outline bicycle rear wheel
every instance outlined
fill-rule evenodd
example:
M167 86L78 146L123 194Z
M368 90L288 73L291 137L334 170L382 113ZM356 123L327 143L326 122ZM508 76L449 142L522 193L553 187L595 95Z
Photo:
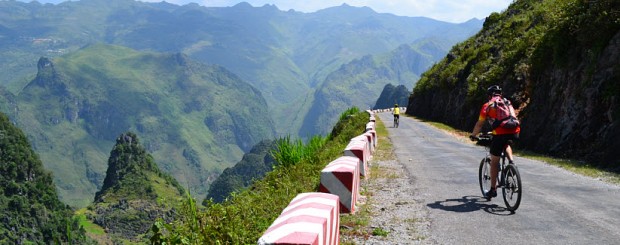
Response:
M486 157L481 160L479 170L479 179L480 189L482 193L482 196L485 197L485 195L491 188L491 178L490 165L491 161L490 157ZM488 197L487 200L489 200Z
M519 172L517 168L514 164L508 164L505 169L504 174L505 185L502 191L503 193L503 198L508 210L511 211L515 211L519 207L521 200L522 189L521 180Z

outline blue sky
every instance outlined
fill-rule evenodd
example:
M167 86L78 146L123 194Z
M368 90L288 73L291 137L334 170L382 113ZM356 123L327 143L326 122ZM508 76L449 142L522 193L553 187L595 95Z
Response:
M338 6L344 3L353 6L367 6L380 13L390 13L401 16L422 16L444 21L456 23L464 22L472 18L482 19L494 12L500 12L506 9L513 0L245 0L252 5L258 7L267 4L274 4L281 10L287 10L292 9L307 13L334 6ZM219 7L232 6L244 0L167 0L166 2L182 5L192 2L205 6L212 7ZM65 0L36 0L42 3L57 3L62 2ZM160 2L163 0L140 0L144 2ZM29 2L29 0L21 0L19 1Z

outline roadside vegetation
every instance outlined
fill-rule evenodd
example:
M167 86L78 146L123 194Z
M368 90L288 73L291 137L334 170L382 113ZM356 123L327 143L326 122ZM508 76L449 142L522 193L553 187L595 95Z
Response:
M350 139L363 133L370 117L367 112L361 112L356 108L351 108L342 114L339 121L329 136L315 136L306 143L293 140L288 137L278 140L278 150L274 151L273 155L277 162L273 170L262 179L256 181L248 188L233 194L225 201L221 203L207 201L205 206L198 205L189 193L175 221L167 223L160 218L152 227L151 243L156 244L255 244L263 233L297 194L307 192L316 192L320 183L320 171L330 162L341 156L343 151Z

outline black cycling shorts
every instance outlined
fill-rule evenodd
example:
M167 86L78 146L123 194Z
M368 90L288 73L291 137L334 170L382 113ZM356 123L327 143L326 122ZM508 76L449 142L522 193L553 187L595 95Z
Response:
M518 140L519 136L519 134L503 134L501 135L494 135L492 139L490 150L490 154L494 155L495 156L501 156L501 155L504 150L506 145L508 145L509 141L511 141Z
M395 118L399 118L399 114L395 114L394 117Z

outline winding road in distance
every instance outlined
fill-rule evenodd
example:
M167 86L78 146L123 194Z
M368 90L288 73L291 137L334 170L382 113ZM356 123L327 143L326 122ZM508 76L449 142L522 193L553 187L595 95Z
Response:
M465 139L460 139L411 117L401 116L400 128L392 128L392 114L387 112L377 114L385 124L398 161L404 165L417 191L412 198L426 206L430 223L430 236L425 240L442 244L620 244L620 187L591 178L581 176L539 161L516 157L515 161L520 171L523 184L523 194L520 208L513 214L506 210L500 189L497 197L488 202L482 197L478 182L478 169L480 161L488 150Z

